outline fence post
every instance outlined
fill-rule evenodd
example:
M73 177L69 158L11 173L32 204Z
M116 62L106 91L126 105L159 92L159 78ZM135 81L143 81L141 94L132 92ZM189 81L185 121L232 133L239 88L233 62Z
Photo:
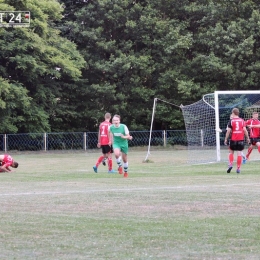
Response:
M86 132L84 132L83 135L83 141L84 143L83 144L83 148L85 152L86 150Z
M4 134L4 150L6 153L7 149L7 136L8 135Z
M47 149L47 136L45 132L44 134L44 151L48 150Z
M163 135L164 143L164 147L166 147L166 132L167 131L163 130Z

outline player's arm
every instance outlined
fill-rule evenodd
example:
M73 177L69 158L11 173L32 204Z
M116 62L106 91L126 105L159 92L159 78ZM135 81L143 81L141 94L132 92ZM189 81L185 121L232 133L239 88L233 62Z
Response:
M129 140L132 140L134 138L129 134L124 134L126 135L121 134L121 138Z
M5 172L11 172L11 170L7 164L6 164L2 166L0 166L0 169Z
M113 134L110 130L110 126L108 129L108 134L109 140L108 145L110 145L110 147L113 143Z
M249 145L250 141L247 129L245 128L247 127L243 127L243 129L246 139Z
M100 136L100 132L101 130L99 125L98 137L98 141L97 146L99 149L101 146L101 144L100 141L101 143L100 138L101 140Z
M121 138L125 139L129 139L130 137L130 135L128 134L123 135L125 134L121 134Z
M130 135L129 130L125 124L124 129L125 134L121 134L121 138L129 140L132 140L133 137Z
M260 128L260 124L256 125L248 125L249 128Z
M231 132L231 128L228 127L227 130L225 138L224 144L227 145L228 139L229 137Z

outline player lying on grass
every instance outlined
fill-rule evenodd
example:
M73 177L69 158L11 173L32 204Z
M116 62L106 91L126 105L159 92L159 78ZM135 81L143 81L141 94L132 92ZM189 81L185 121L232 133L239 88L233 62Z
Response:
M2 155L0 155L0 161L1 165L0 168L0 172L10 172L13 171L9 168L11 167L16 168L18 167L18 163L14 161L12 157L10 155L6 154Z

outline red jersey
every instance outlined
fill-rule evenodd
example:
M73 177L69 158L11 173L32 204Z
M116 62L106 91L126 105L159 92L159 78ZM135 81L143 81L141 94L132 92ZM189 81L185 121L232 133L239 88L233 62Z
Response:
M258 138L260 134L260 128L251 128L249 129L250 133L250 138ZM249 126L256 125L260 124L260 121L257 119L252 119L254 118L250 119L245 122L246 124L247 125L251 125Z
M111 124L110 122L106 121L105 121L101 123L99 127L100 140L100 144L103 145L108 145L109 141L109 127Z
M4 157L3 161L2 162L2 166L6 165L4 166L8 167L11 166L14 160L13 159L10 155L5 154Z
M240 141L244 140L244 132L243 128L245 127L245 121L243 119L239 118L233 118L233 119L229 121L228 127L232 129L231 138L231 140L236 141Z

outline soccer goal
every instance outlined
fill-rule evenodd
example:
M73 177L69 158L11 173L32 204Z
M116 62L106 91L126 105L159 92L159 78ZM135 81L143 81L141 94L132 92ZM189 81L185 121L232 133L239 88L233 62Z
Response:
M239 108L241 118L248 119L252 117L252 112L255 111L260 112L260 91L216 91L213 93L204 95L202 99L197 102L190 105L182 106L181 107L183 114L185 123L188 146L188 163L195 164L217 162L227 160L228 148L224 144L226 129L232 110L235 107ZM260 155L257 154L259 158L260 160Z

